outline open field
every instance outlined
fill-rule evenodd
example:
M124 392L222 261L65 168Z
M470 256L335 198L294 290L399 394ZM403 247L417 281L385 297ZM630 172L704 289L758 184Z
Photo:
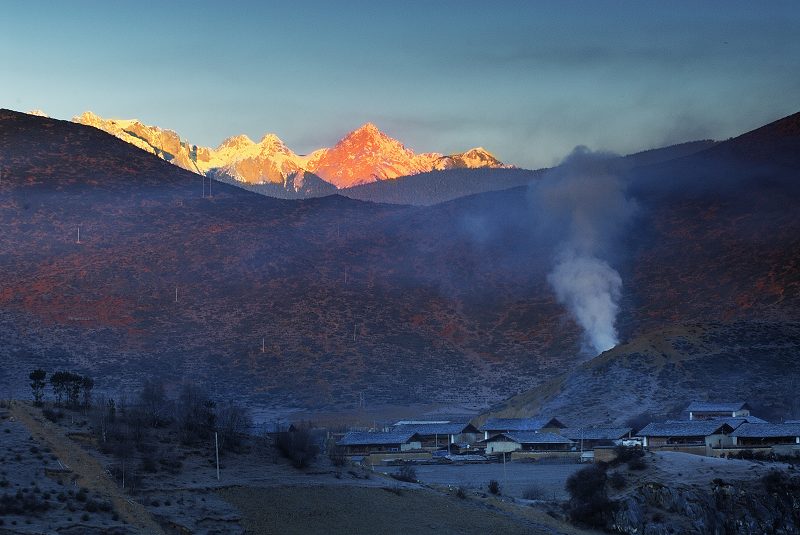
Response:
M499 481L502 494L516 498L523 498L525 491L533 487L539 490L542 499L555 500L564 500L568 498L565 488L565 482L570 475L583 467L578 464L558 464L519 462L509 462L504 466L500 463L460 465L425 465L415 466L417 477L422 483L460 487L477 492L487 492L487 486L490 480ZM380 467L375 469L387 473L396 473L400 467Z
M460 500L452 496L443 496L426 489L406 489L398 491L390 487L380 489L357 487L315 487L232 488L221 490L220 495L238 507L244 515L243 524L247 533L322 534L365 534L372 533L395 534L487 533L500 534L532 534L557 533L550 528L536 524L520 516L513 516L473 500Z

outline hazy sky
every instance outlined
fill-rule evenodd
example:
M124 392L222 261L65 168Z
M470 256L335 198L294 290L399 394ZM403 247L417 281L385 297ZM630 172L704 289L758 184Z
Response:
M332 143L363 122L371 121L416 151L454 152L481 144L507 162L527 167L549 166L579 144L623 153L698 138L725 138L800 110L800 2L670 1L439 1L435 0L384 2L373 1L154 2L0 0L0 106L25 111L39 107L55 118L70 118L88 109L106 117L133 118L175 130L194 144L217 146L226 137L244 132L255 139L274 131L293 149L302 153Z

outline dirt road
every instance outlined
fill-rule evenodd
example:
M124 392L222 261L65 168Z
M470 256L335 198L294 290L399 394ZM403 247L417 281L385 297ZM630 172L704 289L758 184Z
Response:
M73 472L79 485L106 496L113 504L120 517L135 529L147 534L164 534L163 530L144 507L127 496L109 476L98 461L88 454L77 444L66 436L61 428L43 418L38 410L23 402L15 401L11 406L10 413L28 429L31 435L48 446L66 468Z

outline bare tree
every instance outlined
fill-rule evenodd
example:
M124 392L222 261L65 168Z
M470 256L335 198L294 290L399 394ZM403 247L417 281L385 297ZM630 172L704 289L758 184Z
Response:
M215 403L209 399L203 390L195 385L186 383L182 388L175 406L175 417L183 443L189 444L195 441L209 438L216 426Z
M144 416L145 422L152 427L161 427L167 423L167 408L168 402L164 390L163 384L159 382L149 380L144 383L139 396L139 408Z
M220 451L232 451L239 448L252 423L250 416L246 409L233 403L228 403L218 408L217 414L217 432L219 433Z
M277 442L276 444L278 449L285 457L289 459L296 468L304 468L312 464L319 452L319 447L316 442L310 426L301 426L296 429L278 433Z
M94 381L91 377L85 376L81 380L81 385L83 392L83 406L87 409L91 407L92 401L92 392L94 385Z
M116 429L116 409L113 399L106 399L105 396L100 396L94 409L89 412L90 420L92 429L101 447L107 443L110 435Z

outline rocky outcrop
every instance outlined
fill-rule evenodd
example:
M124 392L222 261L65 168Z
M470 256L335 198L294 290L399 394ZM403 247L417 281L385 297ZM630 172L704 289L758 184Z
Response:
M616 532L633 535L664 535L676 533L728 535L773 533L778 534L800 533L800 476L767 475L764 479L742 482L727 482L716 479L708 489L697 486L671 486L650 482L639 487L618 502L618 506L612 514L612 529Z

